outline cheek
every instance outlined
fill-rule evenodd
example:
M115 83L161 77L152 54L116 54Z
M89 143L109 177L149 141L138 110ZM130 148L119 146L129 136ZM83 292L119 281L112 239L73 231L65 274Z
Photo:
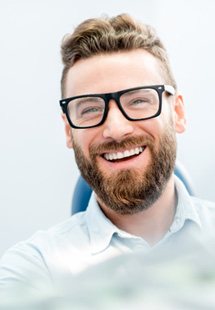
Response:
M88 128L88 130L82 129L78 130L78 132L74 131L73 134L73 138L74 144L79 146L83 152L85 156L89 156L89 148L93 142L94 140L93 136L90 133Z
M159 117L160 119L159 124L160 130L165 131L166 131L166 128L174 128L174 122L175 124L174 117L174 113L173 108L171 104L167 103L168 104L163 104L162 111Z
M166 125L166 119L165 121L162 115L161 115L155 118L143 121L140 127L141 127L142 133L143 131L155 139L162 134L163 131Z

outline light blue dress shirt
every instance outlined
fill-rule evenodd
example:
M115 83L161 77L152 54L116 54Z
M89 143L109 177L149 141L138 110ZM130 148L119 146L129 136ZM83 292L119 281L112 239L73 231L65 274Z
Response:
M93 194L90 200L89 205L86 211L74 215L64 222L46 231L40 231L24 242L20 242L7 251L3 256L0 262L0 292L2 288L11 288L20 285L34 286L36 282L45 284L49 282L58 281L62 275L72 275L84 270L90 266L97 264L122 253L127 253L140 250L146 254L153 249L143 238L136 236L130 234L117 228L104 214L99 207ZM215 236L215 204L192 197L187 192L184 186L179 179L175 178L175 184L178 198L178 202L176 212L173 223L162 239L153 248L167 244L171 244L176 245L175 249L180 249L176 244L184 245L179 251L185 251L192 244L203 242L203 236L209 238Z

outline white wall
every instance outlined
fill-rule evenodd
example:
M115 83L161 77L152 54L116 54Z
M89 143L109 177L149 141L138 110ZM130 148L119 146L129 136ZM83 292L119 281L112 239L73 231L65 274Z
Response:
M208 0L201 1L195 0L149 0L111 0L107 1L95 0L88 1L60 0L0 0L0 146L0 254L8 247L18 241L26 238L39 229L44 229L68 217L70 213L70 201L74 185L78 175L72 152L66 149L58 101L60 94L59 82L62 69L59 50L60 42L64 34L71 31L75 25L85 18L99 16L104 13L114 15L123 12L128 12L143 21L155 26L167 46L177 80L181 90L184 94L187 109L188 127L187 133L179 138L179 157L187 167L194 181L197 192L203 198L215 200L214 181L215 183L214 168L215 149L213 139L215 127L214 115L215 109L214 97L215 65L214 59L215 52L214 21L215 2Z

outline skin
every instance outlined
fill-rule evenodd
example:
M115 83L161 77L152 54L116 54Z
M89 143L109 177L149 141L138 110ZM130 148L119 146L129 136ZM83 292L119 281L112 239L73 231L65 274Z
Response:
M98 55L76 62L70 69L67 76L65 88L65 97L87 94L113 92L129 88L146 85L167 84L163 75L160 64L158 59L143 49L139 49L132 51L126 51L115 53ZM127 137L138 136L145 134L151 136L156 146L159 137L165 130L168 123L172 119L174 129L176 133L180 133L184 132L186 123L185 118L183 98L179 93L169 97L164 93L163 98L162 112L160 116L149 120L132 122L126 119L122 114L112 99L109 104L109 112L106 120L104 124L98 127L87 129L72 129L68 123L64 115L62 115L64 121L67 145L69 148L73 148L73 142L79 145L89 160L89 147L93 144L99 144L114 140L119 142ZM165 189L157 201L148 209L136 214L128 215L124 215L118 214L103 204L99 197L96 197L103 211L110 220L118 227L132 234L143 237L151 246L163 237L171 225L175 213L176 199L174 187L173 175L169 180ZM107 176L114 172L124 169L135 169L135 173L143 173L151 160L151 154L147 147L146 150L138 156L128 160L116 163L105 160L102 156L97 156L97 163L100 170Z

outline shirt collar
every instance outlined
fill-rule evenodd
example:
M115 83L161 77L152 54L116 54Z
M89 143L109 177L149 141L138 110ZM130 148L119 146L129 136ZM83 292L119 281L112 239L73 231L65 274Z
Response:
M201 228L201 223L199 215L196 209L191 196L190 195L182 182L176 175L175 177L175 186L178 200L176 212L174 219L174 221L179 220L180 220L181 224L182 227L185 222L185 221L189 220L195 223Z
M90 199L88 207L86 213L86 220L89 233L91 248L92 253L95 254L101 252L106 249L109 245L114 234L118 234L120 237L129 238L139 238L117 228L105 215L97 203L95 193L93 192ZM175 186L177 194L178 200L175 217L173 223L170 228L175 232L181 229L184 225L187 220L189 220L197 224L201 229L201 222L198 214L196 210L191 197L187 191L183 183L175 175Z

